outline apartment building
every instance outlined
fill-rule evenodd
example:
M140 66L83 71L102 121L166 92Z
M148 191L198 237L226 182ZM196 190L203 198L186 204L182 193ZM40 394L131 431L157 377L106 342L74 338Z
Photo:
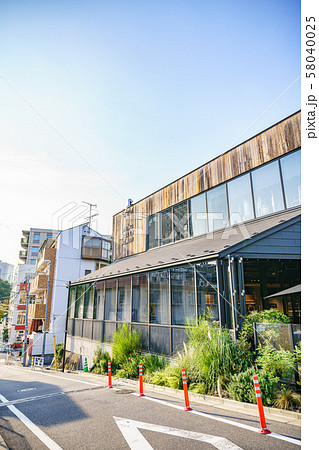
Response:
M27 264L31 264L35 265L38 256L39 250L42 244L46 239L53 238L58 234L58 230L47 229L35 228L30 228L30 230L22 230L21 246L22 248L19 253L19 258L23 263Z
M19 252L19 258L23 263L17 265L14 269L8 316L9 328L9 343L12 348L21 348L24 335L25 325L26 296L30 285L30 280L35 270L36 261L38 256L39 248L46 239L55 237L58 232L57 230L38 228L30 228L30 230L22 230L22 237L20 243L22 248ZM28 291L29 301L32 302L34 296ZM29 283L26 282L28 278Z
M4 262L0 260L0 279L8 281L11 285L13 281L13 279L14 265Z
M28 275L34 271L34 265L30 264L19 264L14 268L13 279L13 285L10 296L10 300L8 314L8 342L11 348L21 348L24 336L25 328L25 321L26 305L27 291L29 288L26 281Z
M45 315L47 318L45 352L48 362L53 353L53 335L57 343L64 342L65 325L67 309L68 291L68 282L75 278L84 276L105 266L109 263L111 255L111 245L110 236L105 236L93 230L86 223L60 232L55 237L46 239L39 248L35 269L35 275L30 284L30 294L32 298L28 310L28 328L29 346L28 355L41 355L43 343L43 332L45 328Z

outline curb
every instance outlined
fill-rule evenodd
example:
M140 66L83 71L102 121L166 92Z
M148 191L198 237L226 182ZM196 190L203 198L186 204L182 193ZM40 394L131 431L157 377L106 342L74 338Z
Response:
M230 399L226 399L213 396L198 394L189 391L189 398L195 402L207 404L225 409L237 411L241 410L243 413L259 417L257 404L245 403ZM293 423L294 425L301 426L301 413L287 410L283 410L276 408L265 406L264 410L268 417L281 422ZM176 390L168 387L156 385L144 382L144 387L148 390L160 393L164 393L167 395L177 397L183 399L183 390ZM138 382L130 379L125 379L119 378L116 380L123 384L127 384L137 386Z
M232 411L235 411L254 416L259 418L258 408L257 404L245 403L230 399L222 398L215 396L193 393L189 390L189 400L195 402L213 406ZM264 410L267 418L292 425L301 426L301 413L287 410L282 410L274 407L264 406ZM167 387L144 382L144 388L150 391L165 394L172 397L183 399L184 397L183 390L178 390ZM134 386L138 392L138 380L118 378L114 378L114 382L124 385ZM65 373L71 373L75 375L87 376L91 376L95 378L103 378L107 384L107 375L96 374L91 372L84 373L81 371L68 371Z

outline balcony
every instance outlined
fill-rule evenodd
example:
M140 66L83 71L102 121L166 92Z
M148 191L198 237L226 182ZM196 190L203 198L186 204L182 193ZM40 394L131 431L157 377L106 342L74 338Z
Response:
M30 294L35 294L39 292L47 289L48 281L48 276L44 274L39 274L31 281L30 286Z
M21 260L25 262L27 258L27 251L25 250L20 250L19 255L20 260Z
M54 261L55 259L56 253L56 249L54 248L44 248L44 249L40 251L39 256L37 261L36 270L39 271L43 271L47 264L48 259L49 260Z
M28 239L27 237L23 237L22 239L21 237L21 247L23 248L27 248L29 244Z
M82 246L82 258L84 259L99 260L107 262L111 254L110 245L110 241L100 238L84 236Z
M30 304L28 308L28 318L31 319L43 319L45 318L45 314L46 306L45 304Z

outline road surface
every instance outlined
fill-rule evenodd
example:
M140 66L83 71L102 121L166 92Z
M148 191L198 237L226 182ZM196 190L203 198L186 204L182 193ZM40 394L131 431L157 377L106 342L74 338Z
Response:
M132 449L136 450L151 449L226 449L231 450L268 449L300 449L300 427L273 421L267 421L268 428L273 432L269 435L261 435L257 432L260 427L258 419L253 416L192 402L193 412L184 412L182 400L160 394L145 391L146 397L138 397L136 389L114 383L114 389L108 389L106 378L92 376L88 374L79 375L27 369L15 366L5 366L2 360L0 367L0 434L7 447L14 450L33 449L117 449Z

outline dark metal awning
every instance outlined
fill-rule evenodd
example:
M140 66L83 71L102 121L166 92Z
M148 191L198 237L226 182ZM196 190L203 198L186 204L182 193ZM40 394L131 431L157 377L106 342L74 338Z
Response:
M279 292L268 296L263 298L269 298L281 296L297 293L301 292L301 284L297 285Z

